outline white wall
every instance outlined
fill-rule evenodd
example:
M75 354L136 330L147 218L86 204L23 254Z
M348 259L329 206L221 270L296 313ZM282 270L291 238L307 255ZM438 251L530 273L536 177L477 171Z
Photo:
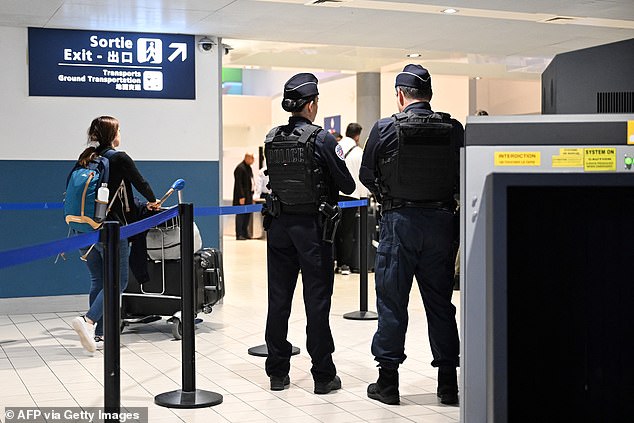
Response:
M258 170L258 147L263 145L265 136L271 128L271 102L269 97L223 95L223 155L222 159L223 173L222 198L225 203L230 202L232 197L234 179L233 174L234 169L244 158L245 153L249 152L254 154L255 160L252 166L255 175Z
M541 80L530 81L524 80L482 79L476 82L476 105L477 109L485 110L491 115L534 114L541 114Z
M203 53L196 49L196 100L118 99L114 98L44 97L28 97L28 40L26 28L0 27L0 55L4 62L0 86L1 99L0 106L0 159L33 160L74 160L85 147L87 129L93 118L102 115L112 115L120 120L122 132L121 149L126 151L136 160L219 161L221 129L220 90L219 84L220 60L216 48L210 53Z

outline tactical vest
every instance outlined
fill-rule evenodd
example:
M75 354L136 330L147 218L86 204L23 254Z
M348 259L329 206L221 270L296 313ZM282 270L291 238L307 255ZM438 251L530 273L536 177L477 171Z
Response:
M449 114L439 113L433 113L429 115L418 115L410 111L406 113L399 113L392 116L398 141L398 148L393 155L387 158L380 159L378 164L380 177L379 184L383 200L391 200L395 204L399 202L420 203L444 202L452 200L456 182L456 166L455 147L451 137L452 125Z
M265 142L265 154L271 192L281 201L283 210L291 212L307 213L316 212L320 203L325 199L325 185L321 170L316 164L314 158L314 145L316 136L321 127L312 124L294 128L290 134L282 132L283 127L277 127L272 129L267 136Z

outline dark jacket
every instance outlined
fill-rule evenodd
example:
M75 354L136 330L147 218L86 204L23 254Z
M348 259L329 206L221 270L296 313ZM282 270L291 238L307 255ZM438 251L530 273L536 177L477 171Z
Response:
M135 209L133 187L144 197L150 202L155 202L156 198L148 182L146 181L138 170L132 158L122 151L119 151L109 159L109 177L108 186L110 194L109 200L111 202L117 190L123 180L126 189L130 212L125 212L125 201L115 200L106 220L117 220L123 225L139 220ZM105 151L112 148L108 148L98 149L96 153L101 154Z
M245 198L244 204L247 205L252 204L253 200L253 187L252 183L253 179L253 174L251 166L244 161L243 161L235 168L234 173L233 206L240 205L239 198Z

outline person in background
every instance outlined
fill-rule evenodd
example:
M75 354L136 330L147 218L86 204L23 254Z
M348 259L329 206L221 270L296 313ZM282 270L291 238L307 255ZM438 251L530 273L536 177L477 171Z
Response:
M306 347L312 362L311 372L314 382L314 394L326 394L342 387L332 358L334 343L329 323L329 318L334 281L333 248L332 244L339 214L337 203L339 190L350 195L356 187L343 159L343 151L329 132L313 124L318 111L318 79L311 73L300 73L290 78L284 86L283 109L291 114L288 124L273 128L265 139L265 153L272 197L263 210L264 226L267 232L268 309L265 334L268 355L265 364L266 373L270 379L270 388L274 391L284 390L290 383L289 371L292 346L287 340L288 326L293 296L300 270L302 276L303 294L306 316Z
M266 162L264 162L262 167L258 172L256 180L255 187L254 198L261 199L266 201L270 194L270 190L268 186L269 182L269 178L267 172Z
M362 129L361 125L357 123L351 123L347 126L345 134L347 135L338 142L344 153L344 158L346 166L355 180L356 189L351 194L346 195L341 192L339 194L339 201L353 201L368 196L367 190L359 181L359 173L363 152L362 148L359 146L359 142ZM335 247L337 266L335 270L343 275L350 275L354 253L353 249L356 218L358 207L342 208L342 218L337 231Z
M367 397L388 404L400 403L398 372L399 365L406 359L405 340L408 322L408 306L412 284L415 275L426 313L429 339L433 357L432 366L438 368L438 381L437 394L442 404L458 404L457 367L459 363L459 336L455 317L456 309L451 301L453 292L453 253L455 201L459 179L459 150L464 142L464 131L462 125L447 114L433 112L430 105L432 94L431 75L420 65L409 64L397 75L395 85L398 114L380 120L374 124L365 147L360 173L361 182L375 195L382 207L379 242L376 259L375 276L378 318L378 327L372 341L371 351L379 365L379 379L367 387Z
M105 221L118 221L122 226L134 222L136 211L133 203L128 203L128 199L132 202L132 186L149 201L145 206L150 210L158 210L160 206L149 184L138 170L132 158L121 150L109 157L109 203L113 204L106 217ZM104 251L101 243L97 243L92 247L86 247L79 250L85 259L91 278L91 285L89 293L89 310L85 315L76 317L71 321L71 325L79 336L81 344L85 350L91 353L103 346L103 334L104 330L103 315L103 286L104 280L103 267ZM95 156L102 155L109 150L115 150L121 144L121 134L119 122L116 118L109 116L101 116L92 121L88 130L88 139L89 147L84 150L77 161L84 166ZM122 239L119 246L120 256L120 289L122 293L127 286L129 271L129 266L128 262L130 249L128 239ZM123 183L123 190L116 189Z
M335 131L335 132L332 133L333 136L338 143L343 137L340 133Z
M254 157L252 153L246 153L242 162L235 168L234 173L233 206L244 205L249 205L253 203L253 192L254 188L253 173L251 166L254 161ZM251 215L251 213L244 213L235 215L236 240L245 240L250 238L248 232Z

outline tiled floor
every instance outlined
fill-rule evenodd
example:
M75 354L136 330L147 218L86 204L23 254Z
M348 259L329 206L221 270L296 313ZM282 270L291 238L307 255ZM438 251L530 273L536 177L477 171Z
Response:
M265 240L238 241L227 237L224 241L224 259L227 293L223 304L215 306L211 314L205 315L196 332L196 388L223 394L222 404L209 408L177 410L154 405L154 395L181 388L181 343L172 337L170 327L165 321L129 327L121 336L121 407L149 407L149 422L319 422L336 423L359 422L404 422L435 423L458 422L460 408L440 405L435 395L436 372L430 365L431 358L425 318L419 293L413 288L410 306L410 319L406 349L408 358L400 370L401 406L388 406L368 399L365 392L368 383L376 381L377 370L370 352L370 343L377 321L359 321L343 319L342 315L359 309L359 275L336 276L331 321L336 350L334 357L344 388L324 396L312 394L313 382L309 372L310 359L305 350L305 320L300 286L297 290L289 327L289 340L303 351L291 359L291 388L280 392L270 392L268 378L264 371L264 358L248 355L246 349L263 343L266 312ZM92 356L84 352L69 322L78 312L0 315L0 421L4 421L4 407L34 406L49 407L103 407L103 354L99 351ZM369 274L370 310L374 310L373 274ZM459 293L454 291L454 302L459 308Z

